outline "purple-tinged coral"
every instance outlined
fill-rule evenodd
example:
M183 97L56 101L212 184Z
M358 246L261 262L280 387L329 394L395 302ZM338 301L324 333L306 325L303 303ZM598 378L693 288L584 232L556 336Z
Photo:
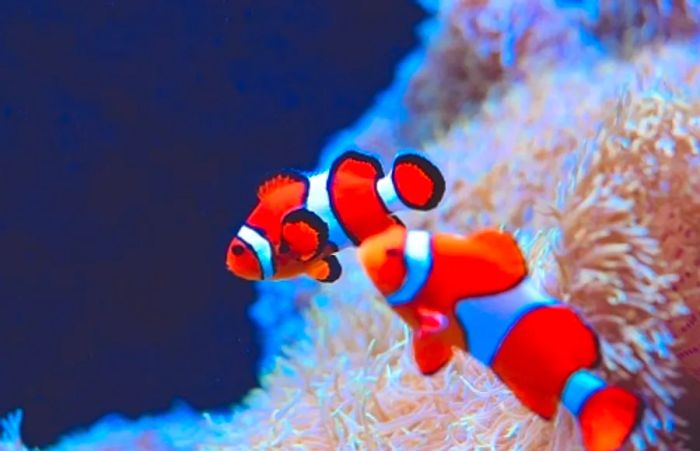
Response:
M587 0L576 2L573 9L584 27L614 52L630 57L641 45L675 39L691 38L700 31L700 3L696 0L622 0L614 1Z
M515 80L526 72L528 64L540 65L574 58L596 50L585 46L581 33L549 0L521 2L478 0L454 0L441 2L437 32L430 39L425 61L412 78L405 96L406 102L411 112L411 119L405 128L406 132L414 134L416 140L435 137L447 130L462 113L475 111L493 88L504 82Z

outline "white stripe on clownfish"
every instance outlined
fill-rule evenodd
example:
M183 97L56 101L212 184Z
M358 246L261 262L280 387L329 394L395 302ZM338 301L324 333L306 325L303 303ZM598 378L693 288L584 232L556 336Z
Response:
M376 188L378 195L389 212L395 212L407 208L400 199L396 190L392 176L392 172L388 172L390 173L376 181Z
M401 286L398 290L387 297L389 304L395 306L407 303L414 299L417 294L421 291L429 277L432 267L431 234L426 231L409 231L406 236L404 255L404 261L406 269L406 274L403 282Z
M593 394L606 386L606 384L601 378L586 370L578 370L568 378L562 393L561 400L565 407L573 414L578 417L582 407Z
M244 224L240 229L237 235L239 239L250 246L254 253L261 267L262 279L271 278L274 274L274 266L272 260L272 247L269 241L256 230Z
M469 353L486 365L490 365L502 342L516 323L527 313L539 307L558 304L558 301L548 297L538 290L531 278L527 277L516 286L506 291L491 295L464 299L457 303L455 310L457 319L464 329L469 341Z
M328 228L328 237L331 242L340 248L350 245L351 241L341 226L332 210L328 191L330 188L328 185L329 171L323 172L308 176L309 182L309 187L306 208L310 211L314 213L324 221Z

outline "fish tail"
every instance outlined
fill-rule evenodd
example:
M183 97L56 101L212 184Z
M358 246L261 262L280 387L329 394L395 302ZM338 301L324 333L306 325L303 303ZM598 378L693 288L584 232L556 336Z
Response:
M619 449L624 445L641 420L643 409L643 403L639 397L630 391L620 387L608 385L601 379L589 371L579 370L570 376L564 389L562 400L565 407L577 418L585 446L588 451L611 451Z
M405 150L396 155L391 173L382 181L386 186L385 192L392 192L389 197L393 197L406 207L418 210L429 210L435 208L443 197L445 190L445 180L440 170L424 154L409 150Z

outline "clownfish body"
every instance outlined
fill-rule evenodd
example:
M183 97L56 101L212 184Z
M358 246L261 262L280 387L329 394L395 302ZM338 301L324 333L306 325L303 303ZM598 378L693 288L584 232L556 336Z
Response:
M328 171L315 174L309 174L288 170L270 177L258 189L259 202L229 245L227 256L227 267L237 276L250 280L285 279L304 274L323 282L333 282L340 276L341 268L334 252L351 245L357 245L367 238L401 222L393 213L402 209L430 210L436 206L444 194L445 182L439 170L424 155L410 151L398 153L390 173L385 175L380 162L376 157L357 151L346 151L335 160Z
M460 348L490 368L525 406L545 419L552 419L560 403L577 418L586 448L592 451L616 450L623 446L640 421L643 405L639 397L626 389L609 385L589 370L600 364L600 354L597 336L570 307L539 292L529 277L525 260L515 240L508 234L494 230L484 230L468 237L392 228L366 241L359 248L359 257L366 272L391 306L412 327L414 355L421 372L431 375L444 367L451 359L454 348Z

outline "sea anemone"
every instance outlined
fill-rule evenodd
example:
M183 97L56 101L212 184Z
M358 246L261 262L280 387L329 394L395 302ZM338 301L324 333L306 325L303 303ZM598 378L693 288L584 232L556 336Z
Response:
M634 444L681 448L685 436L675 429L685 423L674 408L681 390L680 363L689 364L694 342L673 337L694 325L687 308L699 309L696 274L686 269L697 267L694 227L697 202L695 196L698 138L698 60L692 56L693 43L671 43L646 46L630 59L592 56L577 63L552 64L547 72L526 73L486 95L476 111L462 112L446 132L424 147L446 172L449 192L441 209L432 215L405 214L409 226L467 234L483 226L504 226L516 232L528 254L533 273L551 294L575 306L601 335L604 358L601 372L611 381L631 387L643 395L647 405L643 424L633 438ZM322 437L319 446L436 447L494 445L530 449L573 449L581 445L570 416L563 411L554 423L545 423L520 408L513 396L477 363L465 355L434 378L403 378L401 384L410 384L408 400L395 391L383 392L392 382L373 362L383 362L389 374L417 374L403 335L397 334L399 318L387 318L384 306L376 307L374 290L356 277L348 277L320 292L332 300L328 308L314 309L308 330L311 342L287 351L278 370L267 376L265 390L233 423L254 417L261 421L284 400L289 420L285 444L306 443L304 437ZM374 434L389 417L376 413L386 406L401 405L400 418L414 422L399 435ZM460 376L472 382L471 391L453 395L459 403L427 401L443 394L445 380L459 387ZM284 396L300 379L311 388L292 400ZM369 345L373 338L395 337L397 347ZM275 440L262 430L249 445ZM457 423L463 431L460 437L443 433ZM350 275L357 271L352 261L346 262ZM371 396L359 405L346 401ZM317 387L340 387L340 399L335 391ZM437 78L436 86L455 82ZM322 404L317 397L330 396ZM486 401L477 411L473 405ZM309 423L308 415L320 423Z
M692 224L697 202L683 195L691 196L698 177L693 176L699 131L694 129L699 107L670 92L639 89L614 98L613 108L596 110L600 127L591 127L588 139L570 140L568 147L547 150L522 140L509 156L527 159L535 177L518 176L521 166L494 163L474 184L466 184L449 197L450 207L427 219L415 214L408 218L414 226L467 233L483 225L497 225L506 219L519 226L518 235L527 252L533 273L550 293L575 306L592 324L603 340L604 364L601 371L608 380L631 387L642 394L648 406L642 426L633 439L640 448L645 443L681 448L684 436L673 432L683 422L674 411L674 402L679 396L679 360L674 355L670 321L686 313L684 301L697 302L691 291L683 288L677 249L688 243L668 242L667 235L683 224ZM320 291L333 301L325 308L311 307L306 340L287 349L274 371L265 378L264 385L226 427L232 444L241 442L255 449L301 445L314 449L341 448L345 446L408 449L493 446L497 449L575 449L581 446L571 417L562 410L554 423L546 423L522 407L493 374L467 355L461 355L435 377L425 378L418 373L408 343L408 332L359 274L356 264L346 256L349 277ZM464 152L446 151L444 147L455 135L466 149L470 142L456 132L428 151L454 173L465 163ZM480 193L495 193L522 201L492 202L478 198ZM540 194L531 214L524 214L521 203L530 204L532 191ZM263 421L277 424L280 430L254 428ZM669 210L654 205L668 205L676 214L669 222ZM552 170L553 177L536 177ZM478 208L469 207L470 202L481 202Z

